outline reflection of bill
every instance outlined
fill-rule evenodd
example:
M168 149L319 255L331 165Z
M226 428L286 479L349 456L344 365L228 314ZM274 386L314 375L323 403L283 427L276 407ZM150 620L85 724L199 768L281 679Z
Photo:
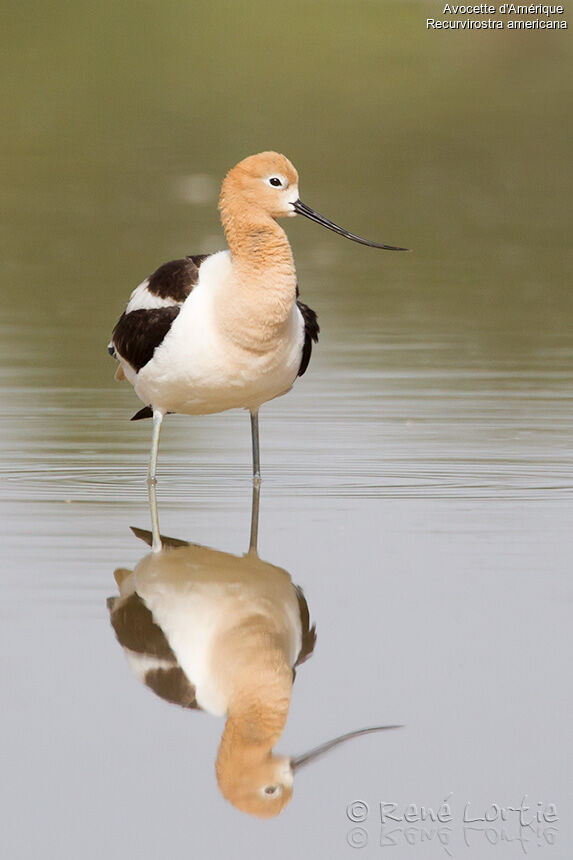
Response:
M152 690L167 701L227 718L217 755L216 768L218 784L225 798L240 810L262 817L276 816L291 799L294 771L350 737L384 727L349 733L296 758L272 753L285 728L296 667L312 654L316 637L314 625L310 625L308 606L300 588L296 587L286 571L260 560L253 549L241 557L195 545L163 538L164 550L146 555L132 571L121 569L114 571L121 596L108 599L111 623L135 674ZM137 532L138 536L150 543L150 532Z

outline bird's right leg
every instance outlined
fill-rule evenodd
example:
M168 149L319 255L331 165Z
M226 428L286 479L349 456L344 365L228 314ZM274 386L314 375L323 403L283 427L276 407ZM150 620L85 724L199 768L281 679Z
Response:
M156 489L157 480L156 475L157 460L160 432L164 414L161 410L153 409L153 422L152 439L147 481L149 502L152 526L152 552L160 552L162 548L159 526Z
M249 548L249 552L257 554L259 514L261 477L260 470L259 429L258 418L258 410L250 412L251 424L252 454L253 472L251 524Z

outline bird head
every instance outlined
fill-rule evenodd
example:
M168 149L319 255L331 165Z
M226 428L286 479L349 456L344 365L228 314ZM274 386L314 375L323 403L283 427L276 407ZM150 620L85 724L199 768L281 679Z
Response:
M261 153L249 157L240 162L228 172L223 182L220 201L220 207L223 212L231 207L241 207L260 211L274 218L294 216L296 213L292 205L298 200L298 174L291 162L282 154L270 151Z
M219 204L224 223L243 220L251 225L259 219L255 216L271 218L290 217L299 214L350 240L372 247L389 250L408 250L404 248L373 242L351 233L315 211L300 200L298 188L298 173L290 161L280 153L269 151L248 157L239 163L228 172L223 182Z

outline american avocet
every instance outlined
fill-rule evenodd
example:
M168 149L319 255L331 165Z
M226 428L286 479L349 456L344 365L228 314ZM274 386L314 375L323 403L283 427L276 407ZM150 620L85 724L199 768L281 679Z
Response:
M297 170L285 156L271 151L246 158L229 171L223 181L219 204L228 250L212 254L191 256L163 264L134 290L124 313L114 328L108 351L121 362L115 379L127 378L145 405L132 419L154 418L148 478L154 551L160 550L155 484L160 429L165 413L208 414L238 407L250 411L254 481L260 481L258 410L262 404L289 391L297 377L305 373L319 330L316 313L299 301L294 262L287 236L276 219L300 214L349 239L372 247L393 250L406 249L372 242L344 230L303 203L299 198Z
M299 769L346 740L365 734L396 727L376 726L347 733L294 758L272 752L286 725L296 667L313 653L316 629L310 624L308 607L301 589L294 585L288 572L263 561L252 550L242 557L163 537L163 550L147 554L132 571L120 568L114 572L121 596L108 599L111 624L135 674L158 695L169 702L227 718L216 758L216 777L223 796L241 811L266 818L279 814L292 797L294 775ZM151 545L152 535L148 531L133 530Z

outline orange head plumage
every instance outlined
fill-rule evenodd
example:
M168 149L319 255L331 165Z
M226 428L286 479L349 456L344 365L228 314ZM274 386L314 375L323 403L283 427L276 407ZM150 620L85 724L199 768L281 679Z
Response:
M290 161L281 153L267 151L245 158L229 171L223 181L219 204L224 224L229 214L244 210L248 210L252 216L277 218L296 215L293 205L298 199L298 173Z
M299 214L353 241L372 247L389 250L407 250L403 248L370 241L348 231L321 215L301 201L298 194L298 173L290 161L281 153L267 151L246 158L230 170L223 181L219 204L227 238L238 230L244 230L247 224L250 231L268 228L271 219Z

